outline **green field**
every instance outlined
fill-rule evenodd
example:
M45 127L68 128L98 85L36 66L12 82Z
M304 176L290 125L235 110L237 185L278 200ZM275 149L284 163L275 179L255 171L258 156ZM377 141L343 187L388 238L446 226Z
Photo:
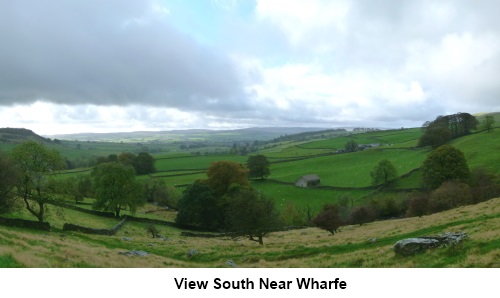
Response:
M342 154L312 158L302 160L285 162L272 165L270 178L288 182L293 182L303 175L312 174L316 174L320 176L322 185L345 187L361 187L370 186L371 182L370 172L377 164L381 159L388 159L395 165L400 175L420 166L428 151L424 149L415 150L397 149L371 149L360 152Z

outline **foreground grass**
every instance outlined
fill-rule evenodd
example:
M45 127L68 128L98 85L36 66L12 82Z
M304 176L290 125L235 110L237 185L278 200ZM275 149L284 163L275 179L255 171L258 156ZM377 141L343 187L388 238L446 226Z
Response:
M5 267L203 267L226 267L225 261L232 260L241 267L437 267L500 267L500 197L480 204L462 207L441 213L419 218L410 218L376 222L360 226L347 226L332 237L326 232L315 228L273 233L265 241L265 245L261 246L245 239L236 240L221 238L209 239L185 237L180 236L181 230L164 226L157 226L161 233L167 240L152 238L146 232L147 224L127 223L116 236L98 236L75 233L64 233L57 228L48 233L21 229L0 227L0 266ZM422 255L404 258L396 256L392 250L393 244L399 239L441 233L446 231L466 231L470 238L461 246L434 250ZM118 253L129 250L144 250L151 254L145 257L128 257ZM199 251L198 255L188 259L187 252L193 248ZM377 238L375 244L368 240L372 238Z

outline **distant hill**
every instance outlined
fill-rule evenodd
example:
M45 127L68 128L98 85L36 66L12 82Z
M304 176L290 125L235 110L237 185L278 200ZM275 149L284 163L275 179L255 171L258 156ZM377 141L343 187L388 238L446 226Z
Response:
M41 142L50 142L50 139L45 138L39 135L28 129L22 128L0 128L0 143L12 143L14 144L21 143L28 140L33 140Z
M286 135L290 135L308 132L325 130L325 128L309 127L257 127L251 128L228 130L193 129L183 130L155 131L120 132L112 133L88 133L66 134L52 135L49 137L66 140L89 141L110 141L115 142L119 141L126 142L168 142L177 141L181 142L190 141L206 141L224 143L239 142L266 141L272 140Z

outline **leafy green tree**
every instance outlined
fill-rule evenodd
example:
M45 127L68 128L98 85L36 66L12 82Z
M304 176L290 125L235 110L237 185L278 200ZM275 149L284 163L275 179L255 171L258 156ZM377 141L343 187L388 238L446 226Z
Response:
M427 122L423 124L424 133L419 140L418 147L430 146L436 148L445 144L451 139L466 135L471 133L471 131L477 128L478 122L474 116L468 113L458 113L450 115L439 116L433 121Z
M135 154L128 152L124 152L120 154L118 160L119 158L119 162L126 165L133 165L133 162L134 164L136 158L137 158Z
M486 115L484 120L483 121L483 126L486 131L489 132L493 131L494 127L493 126L495 122L495 120L493 116L491 115Z
M248 236L249 240L255 241L263 246L263 238L275 229L281 225L279 214L275 207L274 201L253 188L237 186L230 189L227 195L227 200L228 204L226 214L227 226L229 230L234 232L238 235L243 235Z
M144 182L144 197L146 201L152 203L156 203L161 206L175 207L180 198L180 193L177 192L174 187L168 187L165 183L165 181L160 179L150 178Z
M140 183L135 180L135 174L134 169L130 166L124 165L120 163L104 163L95 167L92 171L91 175L92 176L96 199L93 206L94 209L114 212L116 217L120 217L120 213L124 208L128 208L131 213L135 213L138 207L144 204L144 201L141 195L142 193L142 187Z
M5 155L0 152L0 214L7 213L12 211L15 205L15 187L19 181L19 174L17 170L13 161L9 157Z
M353 140L348 141L345 145L345 150L349 152L353 152L358 150L358 143Z
M425 128L423 135L419 138L418 147L432 146L432 148L436 148L445 144L452 139L452 134L450 130L447 126L441 125L435 125Z
M254 156L250 156L247 160L247 167L249 170L249 177L252 178L259 178L263 179L268 176L270 175L270 163L265 155L254 155Z
M378 185L382 184L385 185L397 178L398 175L397 170L393 164L392 164L389 160L385 159L380 161L379 162L371 172L370 174L372 178L372 184L374 185Z
M334 204L325 204L320 212L314 217L312 221L315 226L321 229L325 230L329 232L333 235L337 232L339 227L345 224L343 220L341 219L340 210L339 206Z
M207 171L207 177L208 175L207 184L213 191L216 196L221 197L224 195L232 184L235 184L243 186L249 186L248 174L248 170L242 165L238 163L230 161L219 161L211 164Z
M43 144L32 141L28 141L19 145L12 150L12 155L20 174L20 179L17 188L18 194L23 200L28 211L38 219L38 221L43 222L45 213L45 204L49 201L51 192L49 188L50 185L48 176L56 171L64 168L64 161L58 151L47 149Z
M178 204L178 211L176 219L176 223L179 225L194 225L213 230L223 227L224 211L220 208L218 200L209 186L204 181L197 180L187 188L184 195L180 200Z
M155 164L155 160L149 153L145 152L142 152L137 155L137 157L133 160L132 165L135 170L137 175L141 175L150 174L156 172Z
M453 180L462 180L467 179L470 175L470 171L463 153L458 149L450 145L444 145L432 151L423 162L422 169L423 178L425 186L433 189L437 188L446 181Z

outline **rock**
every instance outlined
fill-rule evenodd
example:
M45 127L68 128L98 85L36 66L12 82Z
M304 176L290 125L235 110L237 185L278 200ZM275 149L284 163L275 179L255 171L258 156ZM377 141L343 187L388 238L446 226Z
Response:
M189 250L187 254L188 258L190 258L200 253L195 249L190 249L192 250Z
M235 263L233 262L235 261L229 260L227 262L226 260L226 265L227 265L234 268L239 268L239 266Z
M141 250L130 250L132 251L120 252L119 253L119 254L129 256L138 256L143 257L149 255L149 253Z
M149 247L153 247L155 245L151 243L148 244Z
M465 232L461 232L455 233L446 232L435 236L431 236L416 238L410 238L401 240L395 243L394 248L395 253L404 256L410 256L415 254L422 253L429 249L441 247L451 245L455 245L460 243L467 238L467 234Z
M133 241L133 239L129 237L122 237L122 240L127 241Z
M378 239L376 238L373 238L369 239L369 241L372 245L373 244L377 243Z

